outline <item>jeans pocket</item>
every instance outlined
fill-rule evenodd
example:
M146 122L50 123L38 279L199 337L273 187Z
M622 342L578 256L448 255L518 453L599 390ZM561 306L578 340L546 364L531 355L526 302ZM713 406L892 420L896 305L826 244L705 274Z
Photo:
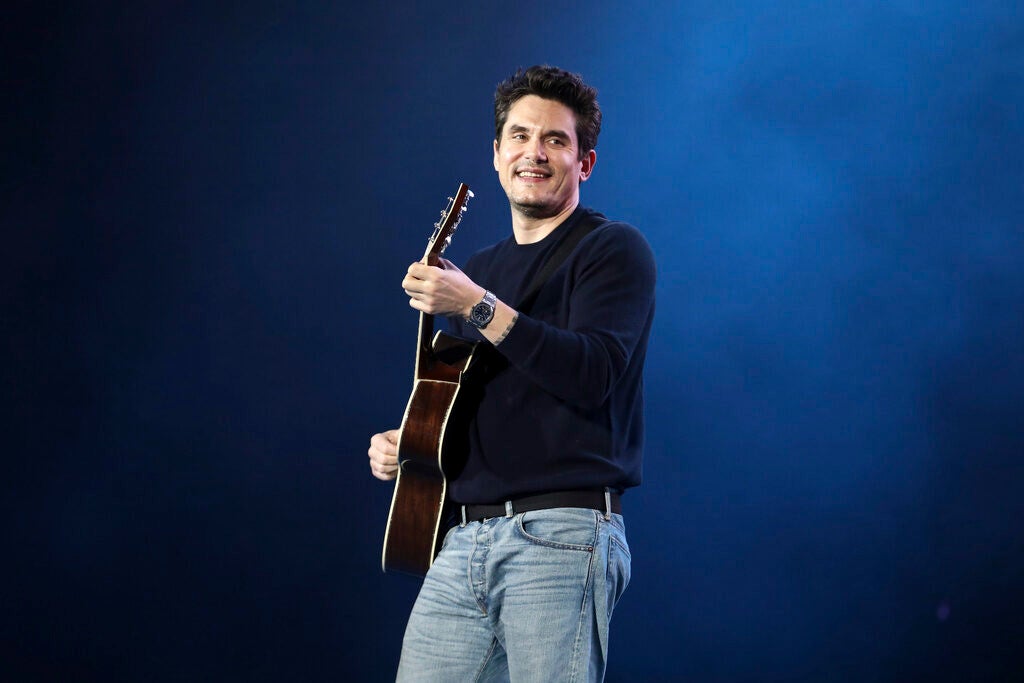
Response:
M516 529L520 536L534 544L552 548L586 551L592 551L597 541L598 528L597 523L598 516L593 510L574 508L557 508L528 512L517 515Z
M631 577L631 555L628 544L624 536L621 537L614 533L609 536L608 558L606 580L608 592L608 617L610 618L612 610L628 585Z

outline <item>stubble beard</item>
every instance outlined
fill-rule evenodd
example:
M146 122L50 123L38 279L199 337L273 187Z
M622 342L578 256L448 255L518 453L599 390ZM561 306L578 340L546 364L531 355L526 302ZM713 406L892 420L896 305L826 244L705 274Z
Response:
M546 218L558 214L549 203L533 202L530 203L518 201L509 196L510 204L514 210L524 216L531 218Z
M550 218L558 214L562 208L557 197L543 195L539 197L533 196L528 192L521 193L517 196L511 192L507 193L508 199L513 210L526 217L534 219Z

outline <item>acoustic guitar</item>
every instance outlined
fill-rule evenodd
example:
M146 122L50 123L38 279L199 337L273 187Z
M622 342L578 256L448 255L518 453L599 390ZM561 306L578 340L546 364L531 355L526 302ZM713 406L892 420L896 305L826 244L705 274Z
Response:
M460 409L460 396L472 393L463 385L463 377L472 364L476 344L441 332L434 334L433 315L420 312L413 387L403 418L397 449L399 466L385 533L382 563L383 571L398 571L420 576L425 575L440 548L442 523L448 514L447 480L459 473L465 457L467 436L465 409ZM466 184L461 184L436 223L422 261L438 268L440 257L448 246L473 194Z

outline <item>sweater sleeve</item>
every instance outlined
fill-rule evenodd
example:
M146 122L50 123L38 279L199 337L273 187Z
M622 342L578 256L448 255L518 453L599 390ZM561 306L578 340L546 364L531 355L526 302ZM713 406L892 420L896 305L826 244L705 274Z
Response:
M565 328L522 314L508 336L496 349L538 386L561 400L584 409L594 408L604 403L629 366L632 356L649 329L653 314L656 271L653 255L647 241L637 229L624 223L610 223L585 238L570 261L567 324Z

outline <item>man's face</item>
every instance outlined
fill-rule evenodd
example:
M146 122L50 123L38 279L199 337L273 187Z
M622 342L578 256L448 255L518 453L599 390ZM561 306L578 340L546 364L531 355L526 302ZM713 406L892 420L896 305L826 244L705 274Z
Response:
M554 216L578 203L580 183L589 177L596 159L595 153L591 149L580 159L575 124L575 114L570 108L558 102L528 94L516 101L510 108L500 139L494 142L494 167L513 209L530 218L544 218Z

